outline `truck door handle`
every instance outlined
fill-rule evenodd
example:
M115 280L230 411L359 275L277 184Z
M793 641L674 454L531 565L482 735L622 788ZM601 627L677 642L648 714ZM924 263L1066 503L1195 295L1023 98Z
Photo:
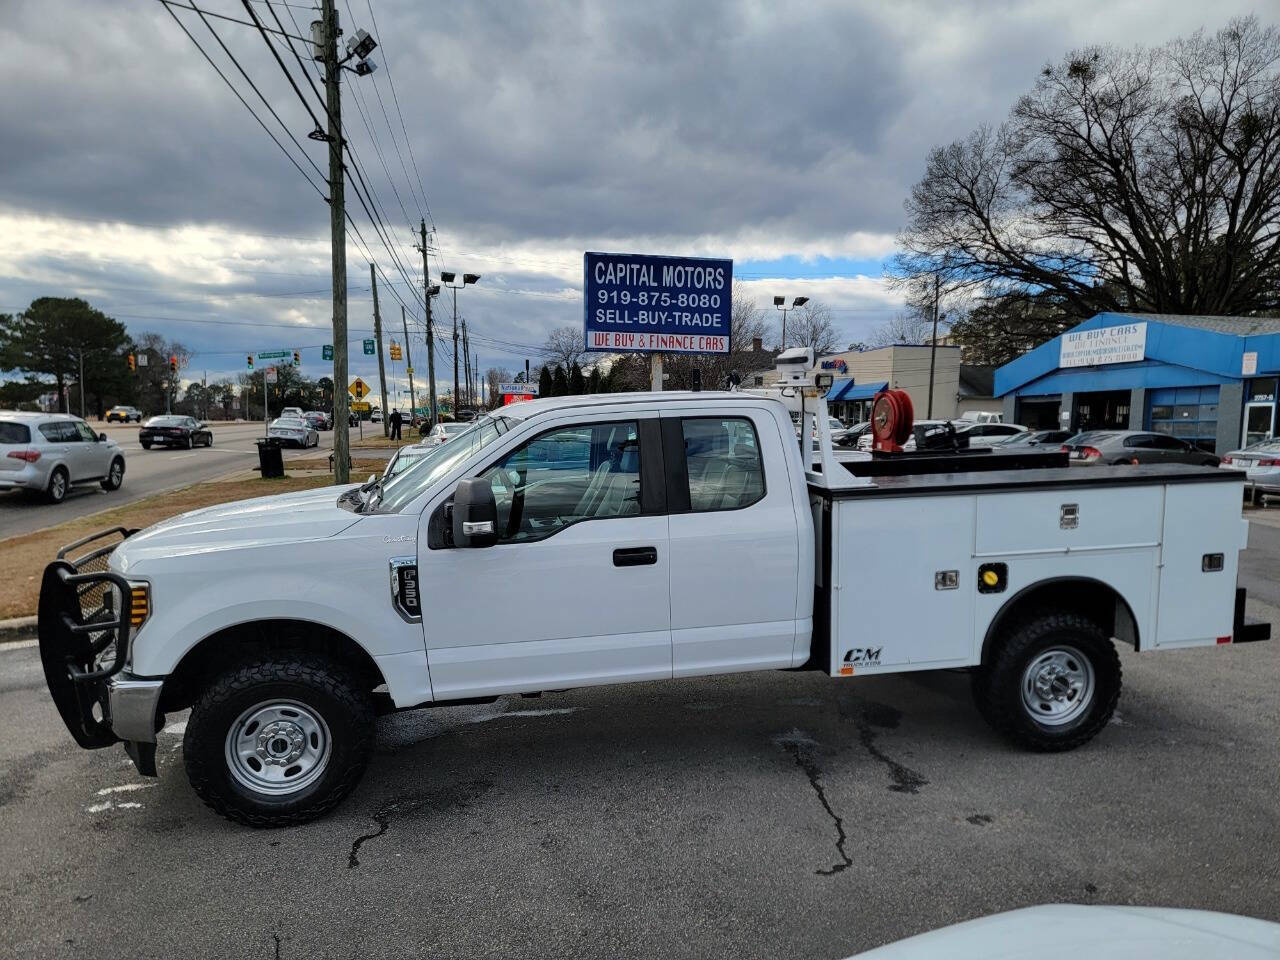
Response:
M618 567L649 565L657 564L657 551L654 546L619 549L613 550L613 564Z

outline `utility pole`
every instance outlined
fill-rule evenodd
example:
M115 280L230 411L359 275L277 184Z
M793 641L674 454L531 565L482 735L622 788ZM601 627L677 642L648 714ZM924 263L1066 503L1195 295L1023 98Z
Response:
M80 411L81 419L84 419L86 410L85 403L84 380L83 347L79 351L79 373Z
M405 361L408 374L410 397L410 405L409 422L412 426L413 412L416 406L414 387L412 360L411 355L404 304L402 304L402 325L404 336Z
M453 287L453 324L452 335L453 357L453 413L456 420L459 403L459 386L458 363L459 358L458 345L459 340L457 314L457 302L456 298L457 288Z
M348 483L350 450L349 433L347 312L344 173L342 161L343 146L340 109L340 86L341 66L338 55L339 20L333 0L322 0L322 15L324 26L324 56L329 156L329 175L331 228L333 380L335 391L334 414L334 477L336 485Z
M471 369L468 338L465 317L462 322L462 338L465 376L465 396L468 406L473 405L472 398L472 388Z
M933 420L933 400L939 316L939 294L940 282L938 276L935 272L934 281L934 290L932 328L933 332L931 344L930 365L930 376L928 393L927 418Z
M427 240L424 220L420 222L421 251L423 260L423 281L426 327L426 341L428 353L429 377L429 400L428 421L430 428L435 426L437 414L437 399L434 360L434 339L432 317L432 301L433 293L430 281L427 257Z
M387 400L386 382L379 305L374 264L370 262L370 269L374 310L374 324L379 373L381 408L383 420L384 437L389 435L389 411Z

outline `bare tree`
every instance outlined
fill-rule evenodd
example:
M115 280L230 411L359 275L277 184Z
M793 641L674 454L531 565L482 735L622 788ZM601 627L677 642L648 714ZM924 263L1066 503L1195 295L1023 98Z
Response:
M873 347L882 347L897 344L919 344L927 342L932 336L932 316L908 309L897 313L873 329L868 338L868 344Z
M1192 314L1244 315L1280 309L1280 29L1250 17L1233 20L1215 34L1198 33L1153 50L1095 47L1071 53L1061 63L1045 67L1033 90L1018 100L1005 125L980 128L965 139L930 151L924 175L906 203L908 218L892 273L901 281L939 276L947 287L973 288L985 308L975 308L956 336L980 337L984 315L1012 323L1019 315L1032 315L1045 335L1099 311L1147 311Z
M505 368L491 367L486 370L484 375L488 390L489 409L495 407L499 401L498 390L500 384L506 382L512 382L512 373Z
M731 305L730 352L722 354L668 354L664 360L664 371L668 376L668 385L675 389L685 389L692 385L694 369L700 371L703 386L707 389L719 389L727 384L731 372L752 366L759 357L753 353L755 340L763 341L767 331L766 315L757 302L742 290L735 288ZM621 373L630 374L634 365L624 365L617 380L620 386L631 381Z
M585 352L585 338L582 328L570 325L566 325L552 330L548 335L544 345L547 363L552 366L559 365L567 369L580 360Z
M812 347L816 356L833 353L839 349L839 338L833 322L830 308L820 302L811 300L802 307L790 310L787 319L787 338L789 347Z

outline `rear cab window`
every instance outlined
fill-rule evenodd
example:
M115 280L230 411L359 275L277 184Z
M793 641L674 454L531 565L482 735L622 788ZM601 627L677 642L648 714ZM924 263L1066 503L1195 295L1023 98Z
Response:
M753 422L745 417L702 417L696 418L682 418L680 422L684 442L689 502L691 512L702 512L743 509L761 500L765 493L764 474L758 438Z
M0 444L28 444L32 441L29 427L25 424L6 421L0 421Z

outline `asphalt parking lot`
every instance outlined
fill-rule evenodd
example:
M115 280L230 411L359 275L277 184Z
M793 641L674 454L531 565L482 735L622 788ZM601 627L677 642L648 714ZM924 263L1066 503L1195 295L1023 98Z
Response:
M140 779L118 748L88 753L75 748L48 701L34 648L0 650L0 924L4 957L767 957L836 958L951 922L1041 902L1154 904L1224 910L1280 921L1280 696L1280 642L1159 654L1122 653L1126 684L1116 721L1091 745L1065 756L1023 753L993 736L970 706L966 676L956 672L836 681L812 673L770 673L574 691L489 705L408 712L379 720L377 754L362 785L331 817L301 828L263 832L232 826L205 810L187 787L181 764L181 715L160 735L160 780ZM1280 627L1280 609L1255 603L1251 612Z

